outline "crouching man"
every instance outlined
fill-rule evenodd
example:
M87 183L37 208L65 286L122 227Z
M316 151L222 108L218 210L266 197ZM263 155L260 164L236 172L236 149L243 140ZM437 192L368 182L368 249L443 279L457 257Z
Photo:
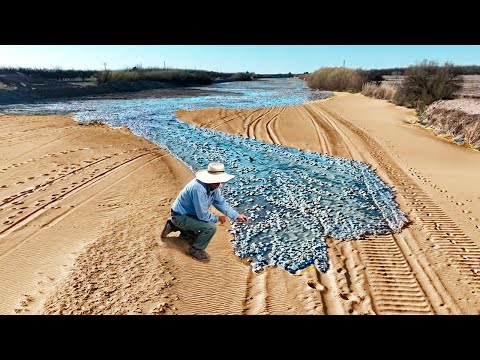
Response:
M171 214L171 220L168 220L161 234L162 238L167 236L171 231L181 231L182 235L188 237L191 245L188 253L194 258L201 261L210 261L210 256L204 251L215 234L218 221L223 225L226 221L226 216L222 215L217 217L207 210L212 205L218 210L229 217L233 221L248 222L247 216L240 214L231 207L222 197L219 189L220 185L234 178L234 175L226 174L223 163L213 162L209 164L207 169L201 170L196 173L196 178L189 182L181 191L172 205Z

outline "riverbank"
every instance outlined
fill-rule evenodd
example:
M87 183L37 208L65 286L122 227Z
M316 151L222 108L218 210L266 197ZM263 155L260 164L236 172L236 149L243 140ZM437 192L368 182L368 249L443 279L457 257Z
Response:
M100 85L94 85L90 84L86 85L73 83L69 86L59 87L52 87L30 88L11 90L0 89L0 105L21 104L26 104L50 101L82 100L99 99L126 99L149 98L187 97L196 96L220 94L221 92L209 89L203 89L200 87L194 87L176 86L172 84L150 81L138 81L134 82L118 81L117 82Z

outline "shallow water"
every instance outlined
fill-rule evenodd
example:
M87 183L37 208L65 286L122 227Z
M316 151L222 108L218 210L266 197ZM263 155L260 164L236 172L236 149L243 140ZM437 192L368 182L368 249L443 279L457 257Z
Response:
M210 87L215 90L225 91L225 95L214 95L185 98L115 100L90 100L13 106L0 108L0 112L27 113L75 113L75 119L83 121L98 120L115 126L126 125L134 132L162 146L194 171L204 168L212 161L224 162L227 171L238 176L222 187L222 192L227 201L237 210L250 218L249 224L234 223L232 227L234 252L241 258L250 258L252 269L258 271L269 265L277 265L293 273L313 264L324 273L328 268L327 247L324 237L329 236L339 239L357 239L369 234L386 234L400 231L407 218L399 209L390 188L364 163L317 153L306 152L206 129L200 129L180 121L173 115L177 109L196 109L210 107L237 108L253 108L292 105L327 97L332 94L308 90L302 81L290 79L218 84Z

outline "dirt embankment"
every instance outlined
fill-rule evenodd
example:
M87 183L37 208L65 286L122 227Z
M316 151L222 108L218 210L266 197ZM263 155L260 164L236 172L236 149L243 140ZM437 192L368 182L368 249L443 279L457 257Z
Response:
M456 99L452 100L443 100L435 102L428 107L425 113L425 117L422 121L423 124L432 128L436 133L445 135L453 138L456 143L461 144L470 145L479 150L480 150L480 99Z

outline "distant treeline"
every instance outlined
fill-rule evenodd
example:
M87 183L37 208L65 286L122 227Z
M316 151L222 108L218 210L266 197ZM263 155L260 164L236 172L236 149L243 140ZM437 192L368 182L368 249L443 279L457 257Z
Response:
M407 70L411 67L406 68L397 68L375 69L365 70L369 78L373 79L373 78L384 75L388 75L392 76L397 75L405 75ZM476 75L480 74L480 65L469 65L467 66L456 66L457 71L461 75Z
M6 67L0 69L0 71L5 72L18 73L22 75L32 76L52 80L79 79L94 79L99 84L104 84L109 82L122 80L129 81L137 81L141 80L173 83L181 85L196 84L204 85L216 82L235 81L246 81L253 80L255 74L251 72L245 72L229 73L199 70L185 69L159 68L149 68L135 67L123 70L105 70L101 71L95 70L70 70L54 69L32 68L18 68Z
M257 79L268 78L288 78L296 76L290 72L286 74L282 73L272 74L258 74L253 77Z
M215 82L238 81L248 81L256 79L273 78L288 78L298 76L292 73L260 74L256 74L252 72L242 72L230 73L191 69L160 68L156 67L146 68L139 66L122 70L73 70L34 68L16 68L8 67L0 68L1 72L19 73L23 75L40 77L44 79L54 80L87 79L94 79L99 84L107 83L111 81L122 80L132 81L143 80L165 82L169 82L179 84L210 84Z
M134 68L123 70L107 70L98 73L96 77L99 84L117 80L124 80L133 81L142 80L164 82L172 83L182 85L196 84L205 85L216 82L237 81L252 81L255 74L250 72L227 73L202 70L166 68L150 68L134 67Z
M24 68L2 67L0 71L4 72L19 73L29 76L36 76L41 77L45 79L58 80L78 78L85 79L91 78L93 76L98 73L98 71L90 70L75 70L71 69L69 70L55 69L33 68Z

